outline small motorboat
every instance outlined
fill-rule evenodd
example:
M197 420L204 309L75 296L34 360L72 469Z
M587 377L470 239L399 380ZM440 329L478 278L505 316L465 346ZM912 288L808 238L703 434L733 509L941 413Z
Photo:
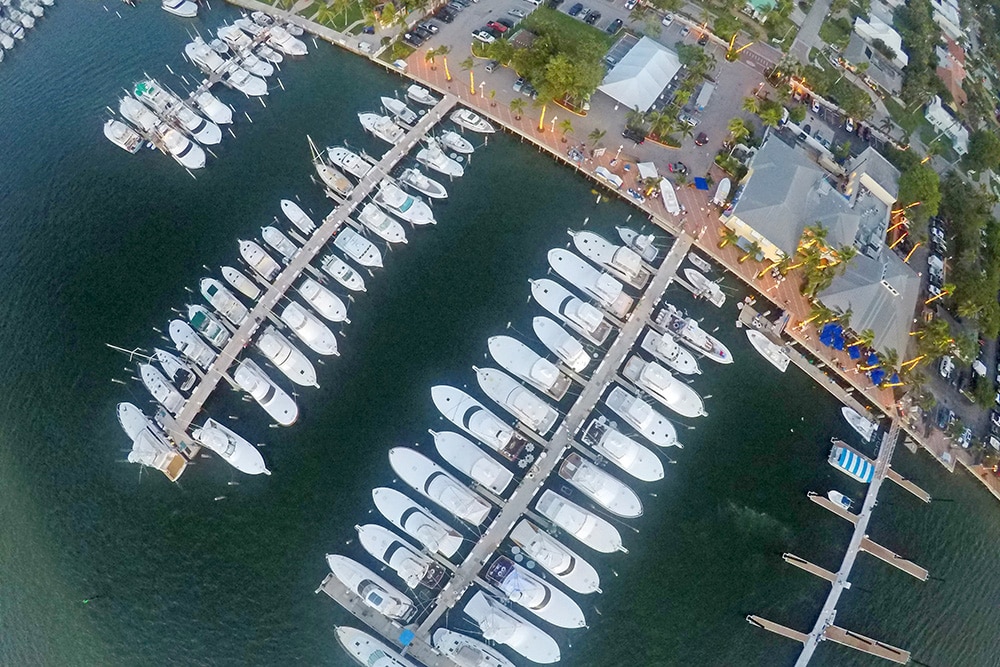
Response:
M611 333L612 327L605 319L601 311L593 306L580 300L561 285L549 279L530 280L532 297L546 310L567 324L595 345L602 345Z
M615 385L605 400L605 404L615 413L653 444L660 447L680 446L674 425L665 417L640 398L633 395L621 387Z
M428 510L420 506L404 494L394 489L379 487L372 490L373 501L379 512L392 524L421 543L426 548L447 558L453 557L464 541L460 533L436 517Z
M168 380L177 388L183 392L190 391L193 387L198 379L198 377L193 368L177 356L159 348L154 348L154 357L160 365Z
M390 243L407 243L405 231L401 224L372 202L365 203L357 217L358 222L384 240Z
M197 16L198 10L198 5L190 0L162 0L161 5L163 10L176 16L184 18L192 18Z
M611 523L592 512L570 501L551 490L545 490L535 504L536 511L585 545L601 553L613 553L617 551L625 551L619 531Z
M349 226L344 226L334 238L333 243L335 247L339 249L349 258L364 267L383 268L383 259L381 253L377 247Z
M139 364L140 377L143 384L156 401L160 403L169 413L176 416L185 404L185 399L163 374L152 365L147 363Z
M662 201L667 212L675 216L679 215L682 210L678 201L673 184L666 178L660 178L659 187Z
M417 611L412 600L368 568L349 558L331 553L326 558L332 573L339 580L366 605L388 618L405 623L414 617ZM378 664L386 654L377 654L377 660L372 665Z
M426 89L416 84L411 84L406 91L406 96L413 101L426 106L435 106L439 101L439 99L435 97Z
M625 244L640 255L645 262L654 262L658 255L658 249L654 244L655 237L651 234L644 235L628 227L621 226L615 227L620 237Z
M467 522L474 526L480 526L485 522L492 508L488 503L427 457L413 449L404 447L396 447L389 450L390 465L403 482L437 504L457 518Z
M296 289L313 310L330 322L348 322L346 305L342 299L315 280L307 277Z
M502 494L513 480L513 474L502 465L487 454L475 444L460 434L448 431L442 432L430 431L437 451L443 459L464 475L498 495Z
M321 268L329 275L348 290L362 292L366 291L365 282L361 275L347 264L344 260L334 255L328 255L322 259Z
M611 513L624 518L635 518L641 516L643 512L642 504L637 494L625 484L584 458L578 452L571 452L559 467L558 472L559 476L593 501Z
M104 123L103 130L105 137L117 146L133 155L142 148L144 141L143 137L131 127L120 120L110 119Z
M290 262L299 252L299 247L278 228L274 226L266 226L261 229L264 242L278 253L286 263Z
M293 398L274 382L256 363L249 359L244 359L237 367L233 374L233 378L237 385L246 392L281 426L291 426L296 420L298 416L298 408Z
M683 273L688 283L693 287L695 296L699 298L703 298L717 307L721 308L724 304L726 300L726 296L718 283L710 280L698 270L690 268L684 268Z
M458 125L472 131L480 133L494 133L496 130L493 125L483 118L469 109L462 108L456 110L450 115L450 119Z
M419 115L407 106L405 102L391 97L383 96L380 98L384 108L398 120L406 124L411 126L415 124L419 118Z
M446 130L439 136L438 140L441 145L460 154L470 154L474 152L474 146L467 140L459 134L450 130Z
M428 177L416 168L407 168L402 171L399 177L399 182L412 188L424 195L433 199L444 199L449 196L445 187L437 181Z
M267 27L274 25L274 19L269 15L260 11L252 11L250 17L258 26Z
M598 270L570 251L560 248L555 248L548 251L547 255L548 263L559 276L591 297L615 317L623 319L633 307L634 299L624 292L624 286L622 282L608 274Z
M651 274L643 265L642 259L636 252L629 248L612 244L597 234L587 231L577 231L569 230L575 248L587 259L638 289L643 289L648 282Z
M406 131L395 123L390 117L379 114L371 113L359 113L358 118L363 128L378 138L393 145L397 144L405 137Z
M850 510L853 504L852 500L840 492L835 490L830 490L827 494L828 499L845 510Z
M255 302L262 293L259 287L248 277L240 271L232 267L223 266L221 270L224 278L228 283L240 292Z
M280 203L281 209L286 218L300 231L308 236L312 234L316 228L315 222L293 201L286 199L282 199Z
M326 155L328 160L335 166L352 176L358 179L364 178L371 170L373 165L362 157L343 146L335 146L326 148Z
M487 641L506 645L533 663L546 664L558 662L561 657L559 646L551 636L519 616L505 606L478 590L470 601L465 604L464 611L479 627Z
M382 667L416 667L415 663L404 657L397 651L373 636L351 627L337 626L335 629L338 641L342 647L358 664Z
M706 273L710 272L712 268L709 262L693 251L689 251L686 257L689 262L700 271Z
M784 347L772 342L766 335L759 331L754 329L747 329L746 334L750 342L756 351L781 372L785 372L790 362L790 359Z
M195 331L189 324L181 320L175 319L170 322L168 328L169 337L183 357L189 360L202 369L207 370L214 361L217 355L211 348Z
M281 333L272 326L268 325L256 343L257 348L287 377L294 383L301 386L318 387L316 372L312 362Z
M539 565L546 570L565 586L578 593L585 594L600 592L600 583L599 576L593 566L573 551L558 541L550 534L542 530L526 519L522 519L509 534L510 540Z
M273 281L281 272L281 267L260 245L253 241L239 240L239 248L240 254L244 261L267 282Z
M216 420L208 418L202 427L193 429L191 433L193 439L218 455L237 470L250 475L271 475L259 451L245 439Z
M860 414L852 408L845 406L841 408L841 414L854 430L866 441L870 441L878 429L878 425L876 421L870 420Z

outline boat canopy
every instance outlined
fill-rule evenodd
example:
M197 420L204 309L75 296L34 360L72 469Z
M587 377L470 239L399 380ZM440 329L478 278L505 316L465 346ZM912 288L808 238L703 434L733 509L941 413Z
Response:
M851 475L863 482L868 483L872 480L874 472L874 465L869 461L851 450L841 447L835 462L836 465Z

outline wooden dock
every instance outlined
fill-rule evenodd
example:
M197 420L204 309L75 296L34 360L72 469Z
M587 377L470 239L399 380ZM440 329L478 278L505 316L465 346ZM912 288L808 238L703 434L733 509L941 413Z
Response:
M928 571L924 568L902 557L888 549L872 541L865 536L860 543L860 549L878 558L923 581L927 580L929 575Z
M858 520L858 515L852 513L841 506L831 501L825 496L810 491L807 496L810 500L850 522L856 524Z
M797 567L809 573L833 583L837 578L837 574L814 564L791 553L786 553L781 556L784 561Z
M921 500L926 503L930 503L932 499L929 493L928 493L911 481L903 477L897 472L890 468L887 474L888 479L892 481L904 489L908 491Z
M900 664L907 664L910 659L910 653L904 650L839 627L831 625L826 628L823 634L824 638L860 651Z

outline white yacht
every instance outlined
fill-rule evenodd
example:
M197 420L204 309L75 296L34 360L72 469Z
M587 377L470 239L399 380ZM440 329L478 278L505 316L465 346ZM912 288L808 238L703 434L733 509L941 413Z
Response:
M8 18L0 17L0 30L8 34L16 40L20 40L24 39L26 33L24 27L19 23Z
M605 320L600 310L576 297L561 285L549 279L530 280L532 297L547 311L560 319L597 346L603 344L611 333L612 326Z
M669 333L662 334L649 328L641 342L641 348L674 370L685 375L701 374L701 370L693 354L686 348L681 346L674 337Z
M274 326L267 326L257 341L256 346L272 364L294 383L301 386L318 387L316 371L311 361L299 350L281 333Z
M294 202L287 199L282 199L280 203L282 212L291 223L304 234L311 235L316 229L316 223Z
M717 339L701 329L697 322L692 318L684 316L682 312L671 304L664 302L664 307L654 318L657 323L665 327L682 342L692 349L703 354L706 358L721 364L728 364L733 363L733 358L728 348Z
M196 441L217 454L224 460L239 471L251 475L271 475L259 451L245 439L216 420L208 418L202 427L191 430L191 435Z
M264 79L249 72L234 61L222 57L218 50L203 41L200 37L196 38L184 47L184 53L193 63L207 75L218 74L223 74L223 83L249 96L261 96L267 94L267 85Z
M245 305L217 280L213 278L203 278L198 285L204 298L227 320L238 327L247 319L249 312Z
M323 258L321 265L322 269L348 290L364 292L366 288L363 278L343 260L334 255L330 255Z
M472 131L480 133L494 133L496 130L492 124L477 114L468 109L462 108L456 110L450 115L450 119L458 125Z
M405 583L408 588L415 589L421 585L434 589L439 588L444 577L444 568L428 556L421 554L407 542L388 529L376 524L355 525L361 546L371 555L394 571Z
M477 381L484 393L505 410L526 426L537 432L544 437L554 426L560 414L549 404L505 373L497 369L473 367L477 377Z
M394 489L379 486L371 492L375 506L382 515L395 526L417 540L427 549L448 558L453 557L464 541L461 534L436 517L428 510L414 502L406 495Z
M286 29L281 26L275 25L269 29L269 33L266 42L275 49L286 55L293 56L302 56L307 55L308 51L306 44L301 40L291 35Z
M403 129L393 121L390 117L379 114L371 113L359 113L358 118L363 128L378 138L390 144L395 145L402 141L406 133Z
M258 77L270 77L274 72L274 65L259 58L252 52L253 40L237 26L222 26L217 31L218 36L226 42L236 54L235 58L248 74Z
M441 149L436 139L428 136L426 139L427 146L419 150L416 156L416 160L423 165L437 172L450 177L461 177L464 173L464 169L458 161L447 156Z
M271 282L281 273L281 267L260 245L253 241L239 240L239 247L240 255L254 271L266 281Z
M626 518L635 518L641 516L643 512L642 504L637 494L621 481L601 469L575 452L571 452L559 467L558 475L594 502L613 514Z
M345 225L333 239L334 246L342 251L346 256L362 266L374 268L383 268L383 259L381 253L377 247L349 226Z
M2 24L0 24L0 47L6 50L10 50L14 48L16 42L13 37L4 30Z
M132 154L134 154L142 148L144 141L143 137L131 127L125 123L121 121L113 119L108 119L103 126L103 131L106 138L122 149Z
M265 80L259 76L253 74L242 67L231 66L227 71L226 77L222 80L225 84L251 97L260 97L268 94L267 84Z
M402 170L399 177L399 182L412 188L430 198L435 199L444 199L448 197L447 190L442 184L435 180L430 178L418 169L413 167Z
M206 370L211 366L217 355L198 335L185 321L175 319L170 321L168 328L169 337L182 355L202 369Z
M42 18L44 15L44 8L35 0L20 0L20 7L22 11L30 14L36 18Z
M159 470L171 481L176 481L186 469L187 461L167 439L164 433L142 413L141 409L130 403L124 402L117 405L117 416L119 423L132 442L132 448L127 457L129 462L136 463Z
M588 594L600 591L600 582L598 573L587 561L526 519L521 519L508 536L526 555L551 574L564 585L577 593Z
M318 354L326 356L339 355L338 347L335 335L325 324L298 302L290 301L280 314L280 318L295 334L302 341L311 349Z
M344 197L348 196L354 187L350 180L342 173L337 169L327 164L319 159L315 159L314 164L316 171L323 183L328 189L337 194Z
M398 120L406 124L411 126L415 124L419 118L419 115L408 107L405 102L391 97L383 96L380 98L384 108Z
M140 377L143 384L150 393L170 414L175 415L183 408L185 402L184 398L162 373L149 363L139 364Z
M186 392L191 390L198 379L198 377L192 367L175 355L159 348L154 348L154 357L160 365L169 381L181 391Z
M556 366L519 341L509 336L493 336L488 339L488 348L491 355L500 365L517 377L545 393L557 401L562 399L571 385L571 379L560 372Z
M621 226L616 228L620 238L627 246L639 254L645 262L654 262L659 254L659 250L654 244L655 238L653 234L642 234L628 227Z
M598 266L605 269L618 278L639 289L644 288L651 276L650 272L644 267L642 259L635 251L629 248L612 244L599 235L589 231L577 231L569 230L575 248L586 258Z
M866 441L870 441L878 429L878 422L866 418L850 407L845 406L841 408L841 414L854 430Z
M756 351L781 372L785 372L790 362L790 359L784 347L774 342L763 333L755 329L748 329L746 331L748 339Z
M216 31L219 38L221 38L234 52L239 53L248 51L253 47L253 42L250 36L249 36L237 26L233 25L224 25Z
M490 564L484 574L484 579L492 584L510 600L542 619L558 627L571 629L585 627L586 621L583 613L578 604L559 588L553 586L530 571L505 556L500 555Z
M721 308L724 304L726 300L726 296L718 283L712 281L699 271L692 268L684 268L683 273L687 281L694 289L695 296L706 300L717 307Z
M474 153L474 146L467 140L459 134L450 130L445 130L440 136L438 140L439 144L457 153L466 155Z
M195 94L193 100L194 104L207 117L216 124L231 124L233 121L233 113L231 107L225 104L209 91L205 90Z
M439 101L439 99L435 97L426 89L416 84L411 84L406 91L406 96L411 100L425 106L435 106Z
M431 388L432 401L445 418L493 450L512 461L516 459L524 444L520 438L516 437L513 429L475 399L460 389L446 385L438 385Z
M383 211L375 204L371 202L366 202L357 216L358 222L384 240L390 243L407 243L405 231L401 224Z
M549 264L559 276L593 298L614 316L621 319L626 316L634 304L634 299L625 293L623 284L617 279L594 268L578 256L568 250L558 248L549 250L547 257Z
M327 158L332 164L348 174L358 179L364 178L371 170L373 165L362 157L343 146L336 146L332 147L328 147L326 151Z
M536 511L585 545L599 552L606 553L613 553L617 551L625 551L620 534L614 526L604 519L550 490L545 490L535 504Z
M235 25L252 38L258 37L264 30L263 26L245 16L234 20L234 25Z
M466 486L424 455L412 449L403 447L396 447L389 450L390 465L402 481L458 518L474 526L480 526L485 522L491 510L491 506Z
M663 464L654 452L612 427L603 416L592 421L581 435L581 440L609 461L637 479L648 482L657 481L664 477Z
M290 426L295 422L298 416L298 408L291 396L269 378L265 372L250 359L244 359L237 367L233 374L233 378L238 386L248 393L277 423L283 426Z
M624 377L665 406L682 416L692 418L706 416L703 399L687 384L676 379L666 368L655 362L648 362L637 355L633 355L627 360L622 372Z
M156 132L167 152L180 164L188 169L199 169L204 167L206 162L206 156L204 151L198 144L179 132L162 123L157 129Z
M465 667L514 667L516 666L495 649L481 641L457 632L442 627L435 631L432 638L434 647L438 652L450 658L457 665Z
M347 322L347 307L341 298L326 288L317 281L311 278L306 278L296 289L310 307L325 319L331 322Z
M283 54L274 48L265 43L258 44L254 50L255 55L256 55L263 60L275 65L281 64L284 60Z
M261 296L261 290L252 280L240 271L232 267L226 266L222 266L221 271L224 279L233 287L255 302Z
M190 0L162 0L161 6L167 12L179 17L186 18L192 18L198 15L198 5Z
M556 322L546 317L534 317L532 322L533 331L542 343L570 369L579 373L585 369L590 361L590 356L579 341L568 333Z
M215 347L222 350L231 338L230 332L223 323L205 308L199 305L189 305L187 311L188 320L192 327Z
M286 263L292 260L299 251L299 247L278 228L274 226L266 226L261 229L264 242L279 254L283 258Z
M354 658L358 664L374 667L416 667L415 663L402 656L394 649L371 635L353 628L341 626L335 628L338 641L347 653Z
M551 636L513 612L503 605L481 592L477 592L464 607L464 612L477 623L486 640L506 645L532 662L546 664L558 662L561 658L559 646Z
M440 456L460 472L498 495L502 494L513 480L513 474L472 442L463 436L453 432L438 432L430 431L436 448Z
M160 126L160 121L154 113L141 103L133 98L129 97L124 97L120 99L119 107L119 111L123 117L141 131L151 135L158 136L158 130Z
M652 443L658 447L679 446L675 428L671 422L642 399L633 395L619 386L615 386L605 400L607 406Z
M204 145L215 145L221 142L221 131L219 127L196 113L179 98L160 86L155 80L150 79L138 82L133 90L136 98L147 105L158 115L165 120L171 117L175 118L178 124L195 140Z
M380 183L379 188L374 197L375 202L401 219L414 225L436 224L433 214L429 206L418 197L409 195L390 180L386 179Z
M411 599L368 568L349 558L334 554L328 554L326 558L329 567L334 576L354 594L361 598L363 603L390 619L406 623L418 612Z
M8 6L6 12L11 19L21 24L26 29L30 29L34 27L36 23L35 18L29 14L20 11Z

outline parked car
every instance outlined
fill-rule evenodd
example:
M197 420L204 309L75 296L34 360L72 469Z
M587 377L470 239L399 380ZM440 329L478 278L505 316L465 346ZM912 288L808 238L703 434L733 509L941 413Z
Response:
M972 432L970 428L966 427L961 434L958 440L958 444L960 444L963 448L967 449L971 446Z
M937 421L937 427L942 430L946 429L953 419L954 414L951 410L944 406L940 406L938 410Z
M942 378L947 379L949 378L954 370L954 363L950 355L946 355L942 357L939 366L939 372Z
M498 31L502 34L508 30L508 27L502 24L495 21L490 21L487 23L487 27L491 28Z
M568 12L568 16L574 17L578 16L583 10L583 6L582 3L575 3Z
M433 34L437 34L439 31L439 26L431 21L425 21L418 24L417 28L418 27L428 31Z
M521 92L522 89L525 83L524 77L518 77L515 81L513 85L513 92Z
M411 31L413 33L420 36L425 41L429 39L433 36L433 33L425 28L424 28L417 24Z
M709 40L709 35L707 32L703 32L696 42L702 46L706 46Z
M496 22L503 25L509 29L512 29L514 26L516 24L508 19L502 18L497 18Z
M849 133L853 133L855 128L854 121L849 116L845 123L845 130Z
M451 11L446 8L443 8L435 14L435 17L445 23L452 23L455 17L455 13Z
M612 21L606 29L607 33L612 35L616 33L623 25L623 21L620 19L616 19Z
M489 44L494 42L495 40L494 36L487 31L483 29L472 31L473 37L478 40L484 43Z
M597 11L591 11L585 19L585 22L590 25L594 25L601 17L601 13Z
M527 97L532 97L537 96L537 93L531 84L525 81L520 92L523 95Z
M508 10L508 14L517 18L522 19L526 17L526 13L519 9L516 8Z
M699 124L699 120L686 113L682 113L677 119L693 128Z
M490 60L485 66L484 70L488 73L492 73L499 65L499 61L495 60Z
M420 47L424 42L426 40L419 35L412 32L408 32L403 35L403 41L410 45L414 47Z
M626 0L624 7L625 9L630 11L635 8L636 5L638 0Z
M669 26L673 23L674 17L672 13L668 13L664 15L660 23L664 26Z
M681 36L684 37L688 35L690 31L689 27L685 25L685 26L682 27L681 32Z
M821 108L819 103L814 97L811 102L811 111L815 114L820 113Z
M553 9L558 9L559 5L561 5L563 1L564 0L548 0L548 6Z
M703 146L708 143L709 139L705 132L701 132L696 136L695 141L695 145L699 146Z
M645 135L641 132L632 128L625 128L622 133L623 138L629 139L637 144L642 144L645 140Z

